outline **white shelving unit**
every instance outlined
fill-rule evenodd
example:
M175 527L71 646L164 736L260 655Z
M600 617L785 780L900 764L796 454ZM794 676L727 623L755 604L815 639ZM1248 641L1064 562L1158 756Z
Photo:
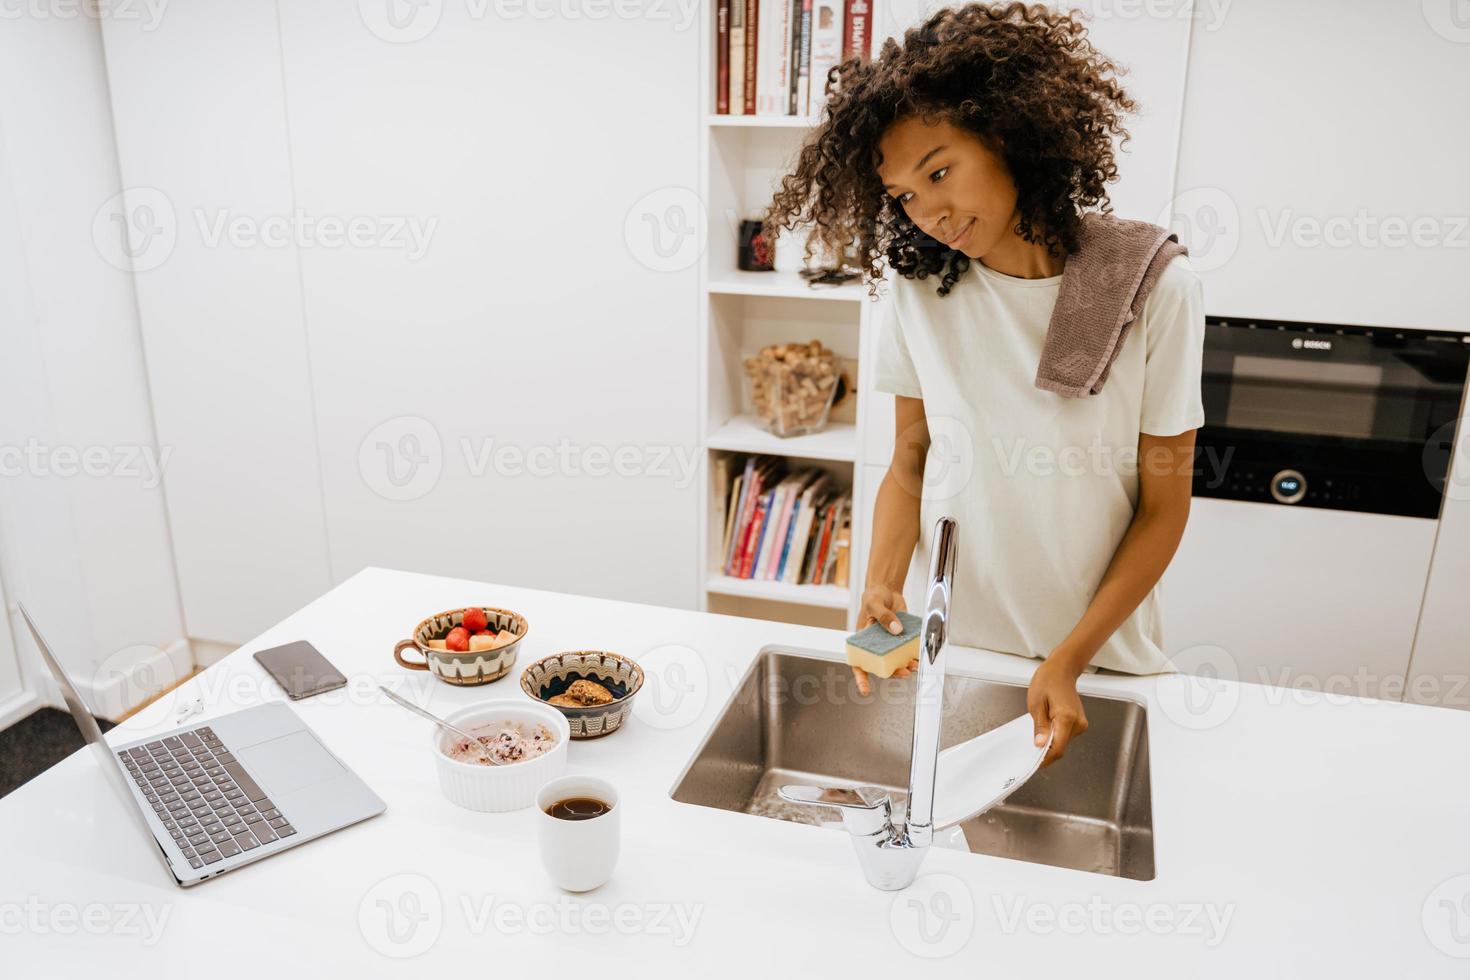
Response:
M739 453L779 455L810 460L827 460L853 463L857 456L856 424L835 421L820 433L782 438L771 434L761 427L756 419L747 415L738 415L727 421L705 439L706 449Z
M869 394L862 389L873 304L863 284L813 288L799 275L800 248L778 248L774 272L742 272L737 265L739 222L760 215L815 120L807 117L715 115L715 55L711 5L705 5L700 83L703 106L699 194L706 205L707 245L702 263L699 322L701 385L700 434L707 492L701 504L698 559L703 581L702 610L848 629L855 621L866 556L863 544L870 525L871 466L888 462L864 457L882 438L869 438L864 428L872 423ZM800 585L729 577L720 570L724 518L714 477L720 457L743 457L754 453L788 457L797 466L827 468L853 496L848 585ZM762 430L745 399L743 361L766 344L816 339L837 353L852 383L852 392L833 411L827 429L812 435L782 438ZM877 423L891 425L891 414Z

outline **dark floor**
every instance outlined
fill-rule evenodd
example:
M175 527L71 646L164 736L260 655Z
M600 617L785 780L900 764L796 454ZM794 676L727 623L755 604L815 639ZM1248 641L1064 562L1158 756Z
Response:
M6 795L86 744L71 714L52 708L42 708L0 732L0 798ZM99 719L99 725L104 732L113 727L111 722Z

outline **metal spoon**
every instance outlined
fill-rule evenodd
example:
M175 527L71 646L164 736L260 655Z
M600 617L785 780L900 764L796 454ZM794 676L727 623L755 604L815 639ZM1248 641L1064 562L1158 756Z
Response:
M496 765L500 764L489 752L479 738L460 729L400 696L382 685L379 685L381 691L397 704L434 723L442 729L468 741L471 745L476 747L484 759L491 765Z

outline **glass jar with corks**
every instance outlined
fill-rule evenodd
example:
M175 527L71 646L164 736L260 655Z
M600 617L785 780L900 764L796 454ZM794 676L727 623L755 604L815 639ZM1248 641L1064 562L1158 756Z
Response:
M781 438L818 432L826 427L831 406L846 392L846 380L833 351L816 340L767 345L754 356L743 360L749 397L756 420L768 431Z

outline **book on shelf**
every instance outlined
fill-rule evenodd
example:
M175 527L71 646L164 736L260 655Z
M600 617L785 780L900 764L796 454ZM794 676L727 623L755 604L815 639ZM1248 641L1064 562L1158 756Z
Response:
M851 509L851 495L837 486L832 474L815 467L790 468L783 457L752 456L745 459L743 468L716 467L716 480L725 485L716 487L716 502L723 505L722 573L731 577L791 584L847 584L847 565L839 560L839 543Z
M756 71L759 31L759 10L760 0L745 0L746 21L744 39L744 49L742 110L745 115L754 115L756 110Z
M745 79L744 60L746 17L746 0L720 0L720 7L729 7L726 22L729 28L723 34L717 33L717 51L723 46L722 56L726 69L720 77L724 80L716 84L725 91L717 91L717 98L722 108L717 108L718 112L724 114L744 114L743 92Z
M865 58L871 47L871 24L872 6L870 0L848 0L844 23L843 46L843 59L851 58L861 52Z
M844 29L844 0L813 0L813 12L811 38L808 114L814 114L819 111L825 99L829 71L842 60Z
M867 57L872 45L872 0L715 0L715 112L721 115L802 116L818 114L825 101L828 72L841 61L860 54Z
M729 65L731 0L719 0L716 6L716 73L717 113L724 114L729 113L730 84Z

